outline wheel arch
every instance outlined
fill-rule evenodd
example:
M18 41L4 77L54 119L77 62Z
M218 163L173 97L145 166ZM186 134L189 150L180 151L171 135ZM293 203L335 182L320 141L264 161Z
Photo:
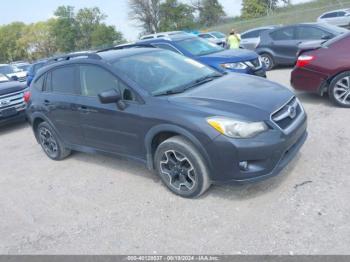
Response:
M54 130L59 137L59 132L58 134L57 130L53 124L44 114L38 113L34 113L31 117L32 128L36 139L39 143L39 140L37 136L36 129L42 122L47 122Z
M169 124L162 124L151 129L146 135L145 139L145 143L147 162L147 167L152 170L154 169L154 154L156 150L160 143L171 137L176 136L181 136L188 140L188 141L192 143L202 156L208 165L208 168L211 168L211 164L209 156L207 152L200 141L190 132L184 128Z

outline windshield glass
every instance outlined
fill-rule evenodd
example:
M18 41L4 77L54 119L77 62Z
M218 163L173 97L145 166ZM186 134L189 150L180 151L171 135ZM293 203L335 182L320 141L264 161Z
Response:
M323 43L322 46L325 47L329 47L333 44L345 38L346 38L350 37L350 32L346 34L344 34L338 35L338 36Z
M30 66L29 64L26 64L22 65L18 65L16 66L19 70L20 69L24 71L28 71L28 70Z
M193 55L196 56L206 55L216 53L224 50L225 49L213 43L211 43L201 38L197 37L193 38L187 39L177 42L179 46L186 50Z
M10 81L9 80L5 75L1 74L0 75L0 83L6 82Z
M211 34L218 38L226 38L226 37L223 33L219 32L212 32Z
M170 51L163 50L161 51L155 51L147 52L126 57L116 60L113 64L114 67L119 70L135 82L142 88L146 90L153 95L158 95L177 90L178 92L183 87L199 79L212 75L220 75L219 73L193 60Z
M0 66L0 73L5 75L10 74L16 73L16 72L14 68L15 67L4 65L6 66Z

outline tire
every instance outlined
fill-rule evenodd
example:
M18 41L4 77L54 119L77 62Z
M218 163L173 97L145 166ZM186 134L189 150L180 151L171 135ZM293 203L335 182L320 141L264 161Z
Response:
M270 54L264 53L259 56L261 57L263 64L264 62L267 71L268 71L272 70L275 66L275 63L273 58Z
M331 81L328 91L330 100L336 105L341 107L350 108L350 71L339 74Z
M168 139L160 144L156 150L154 159L156 170L162 181L169 190L178 195L185 198L196 198L202 195L210 186L209 171L205 162L202 156L192 144L179 135Z
M43 122L38 125L38 126L36 130L36 135L41 146L47 156L53 160L57 161L65 159L65 158L71 154L71 150L67 149L62 142L55 131L54 130L47 122Z

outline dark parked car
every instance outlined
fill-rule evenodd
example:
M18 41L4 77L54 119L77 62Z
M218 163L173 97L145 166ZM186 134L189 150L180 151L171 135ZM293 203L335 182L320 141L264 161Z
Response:
M11 122L25 119L25 101L24 101L26 94L26 87L25 83L22 83L18 81L14 81L10 80L6 75L0 74L0 126Z
M185 35L177 35L164 38L151 39L137 42L136 44L143 45L148 45L172 51L193 59L199 62L207 65L221 72L233 72L242 73L266 77L266 70L258 55L254 51L238 49L236 50L228 50L207 41L199 37L187 34Z
M34 62L29 68L27 72L27 86L31 86L30 85L37 71L43 67L46 64L47 60L39 60L41 61Z
M262 27L251 29L242 33L241 36L241 38L240 47L243 48L251 50L255 50L258 45L259 45L260 41L260 36L263 32L274 29L280 27L278 26L264 26L266 27Z
M256 49L256 52L261 55L263 61L269 70L278 65L294 65L297 59L297 53L299 45L304 42L316 40L326 40L331 39L343 33L350 32L346 29L326 24L308 23L300 24L281 27L273 30L266 31L262 33L260 42Z
M350 54L349 50L350 44L350 33L347 33L325 42L316 42L305 44L300 47L299 56L296 66L293 71L291 77L291 81L292 85L295 89L313 92L323 95L324 93L328 93L331 100L337 105L345 107L350 107Z
M213 183L226 183L238 181L256 181L278 174L291 160L299 150L306 138L306 115L301 104L291 91L273 82L242 74L221 74L214 70L193 60L170 51L153 48L130 48L121 50L114 50L71 56L56 60L38 72L30 88L31 96L28 104L27 113L37 139L48 156L54 160L60 160L68 156L71 150L90 152L106 152L131 158L143 162L151 169L155 169L166 186L173 192L184 197L195 197L201 195Z

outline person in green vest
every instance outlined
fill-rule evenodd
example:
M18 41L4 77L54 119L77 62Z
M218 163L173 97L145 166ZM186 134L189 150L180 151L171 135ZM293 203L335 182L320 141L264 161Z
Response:
M241 39L240 35L236 33L234 29L232 29L229 36L227 40L227 42L229 49L238 49L240 45Z

